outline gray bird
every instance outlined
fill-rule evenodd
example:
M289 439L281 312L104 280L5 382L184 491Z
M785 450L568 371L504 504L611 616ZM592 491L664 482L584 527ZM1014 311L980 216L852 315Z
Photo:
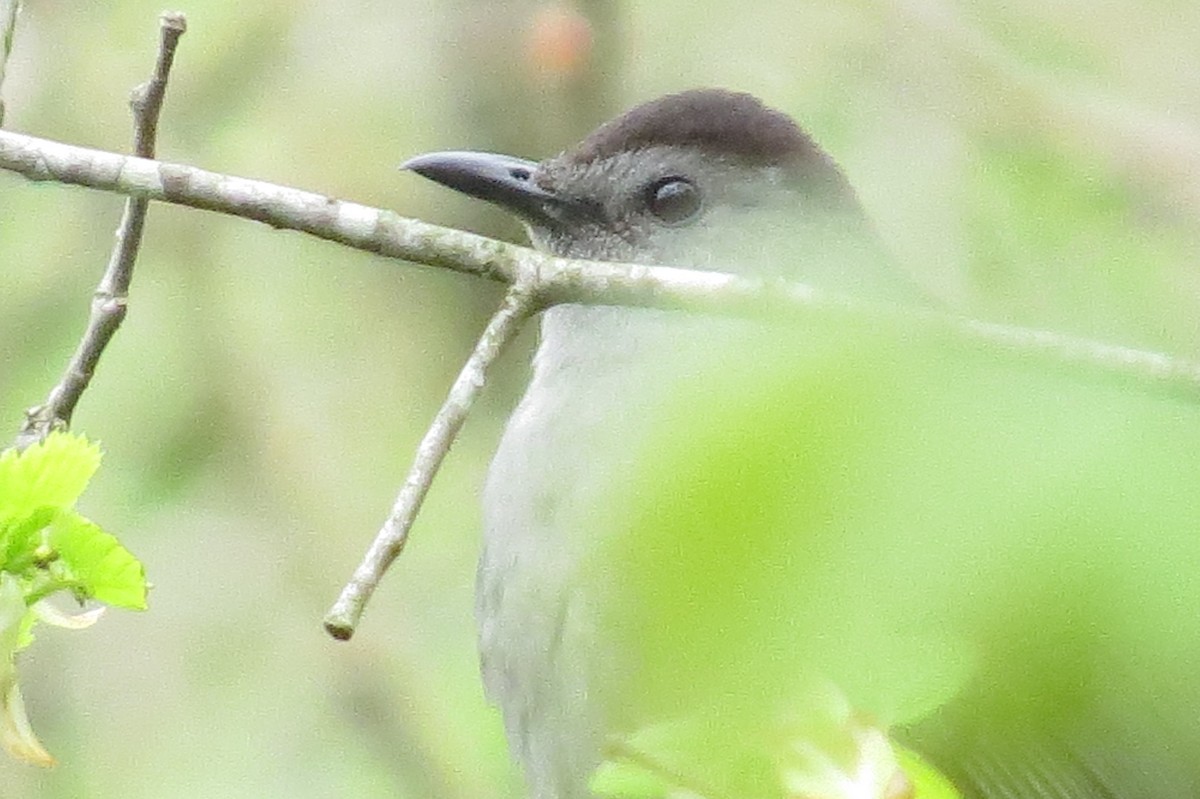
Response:
M600 597L580 574L605 532L613 498L630 492L655 426L680 410L674 392L706 367L705 357L733 342L750 348L763 332L758 324L643 309L562 305L545 311L530 384L506 428L491 467L484 494L484 546L478 574L477 605L482 671L489 697L501 707L511 748L524 769L532 799L585 799L589 776L603 759L606 736L640 722L622 700L637 674L605 638ZM924 306L927 298L888 257L839 167L792 120L748 95L720 90L694 90L650 101L599 127L578 145L541 163L487 153L443 152L414 157L405 167L458 191L496 204L520 216L535 247L560 256L682 266L796 280L869 299ZM1085 757L990 728L967 706L950 704L941 723L908 731L969 797L1113 797ZM1013 768L992 752L1019 753L1032 768ZM1160 784L1196 786L1183 777Z
M628 476L656 407L668 399L677 375L668 376L661 362L706 350L712 341L746 333L737 322L692 319L678 313L605 307L559 306L545 312L530 386L508 424L491 467L484 495L485 541L478 577L477 608L483 674L489 697L501 706L511 746L523 766L534 799L574 799L586 796L587 777L599 762L602 737L611 724L601 693L621 690L592 652L604 643L589 638L592 598L574 591L575 569L596 532L595 507ZM789 278L884 301L924 301L922 294L885 255L847 180L830 157L788 117L746 94L696 89L645 103L600 127L578 145L540 164L508 156L470 152L433 153L412 158L404 166L432 180L517 213L536 247L560 256L682 266Z

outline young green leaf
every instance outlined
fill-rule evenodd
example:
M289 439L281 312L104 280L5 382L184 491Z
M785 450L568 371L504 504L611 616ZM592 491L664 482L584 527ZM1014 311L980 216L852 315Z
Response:
M112 536L76 512L73 507L100 463L100 449L82 437L56 431L43 441L22 451L11 449L0 454L0 743L12 756L40 765L52 765L54 761L32 732L17 679L14 655L33 641L33 626L39 621L67 629L82 629L97 621L103 608L96 608L73 616L65 615L44 599L67 590L78 600L91 599L110 605L139 610L146 607L147 586L142 564Z
M44 507L63 508L73 506L100 464L101 454L99 447L85 438L63 432L54 432L43 441L20 451L10 449L0 453L0 524L7 520L24 518Z
M111 535L100 529L97 525L70 511L64 511L53 523L48 542L81 590L93 599L113 606L136 610L145 610L147 589L143 565Z

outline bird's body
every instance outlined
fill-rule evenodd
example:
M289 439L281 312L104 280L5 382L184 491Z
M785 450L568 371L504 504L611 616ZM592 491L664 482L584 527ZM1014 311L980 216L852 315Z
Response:
M601 653L595 653L595 598L579 592L578 567L585 561L602 503L620 491L619 481L633 475L640 442L645 440L656 392L662 393L662 369L648 368L647 354L676 351L706 331L663 312L645 311L631 318L616 308L565 306L549 310L542 319L541 339L529 388L508 424L490 470L484 498L485 541L478 574L477 607L482 668L488 694L502 707L509 739L524 767L535 799L575 799L583 797L588 775L599 763L600 746L609 722L600 695L612 681Z
M597 598L580 589L578 570L596 541L608 501L623 494L622 481L632 480L653 426L664 421L679 381L702 369L714 343L758 335L757 324L654 310L563 305L545 311L530 384L506 429L489 472L484 498L484 547L478 575L477 605L482 667L489 696L501 706L512 750L523 764L533 799L585 799L589 775L601 761L603 739L623 722L615 709L627 674L607 658L597 634ZM654 100L603 126L573 149L540 164L463 153L435 154L410 161L410 168L448 185L516 210L526 220L534 245L560 256L684 266L798 280L885 301L920 301L920 292L891 264L838 167L791 120L747 95L704 89Z

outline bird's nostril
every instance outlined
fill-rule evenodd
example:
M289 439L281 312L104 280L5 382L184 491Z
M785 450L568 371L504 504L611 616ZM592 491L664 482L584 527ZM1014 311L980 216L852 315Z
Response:
M510 169L510 176L519 181L528 181L531 175L528 169L521 167L518 167Z

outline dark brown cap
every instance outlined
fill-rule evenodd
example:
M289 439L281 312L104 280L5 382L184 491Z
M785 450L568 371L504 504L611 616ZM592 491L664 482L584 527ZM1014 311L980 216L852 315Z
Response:
M856 196L835 162L788 116L766 106L753 95L720 89L706 88L667 95L645 103L602 125L576 146L551 161L561 166L591 164L621 153L638 151L657 146L694 148L714 157L721 157L752 165L780 167L790 183L806 194L822 197L832 207L844 212L861 213Z
M784 164L812 159L825 160L824 152L787 116L766 106L752 95L718 89L698 89L665 96L643 104L599 127L576 147L564 154L567 160L581 164L604 159L618 153L635 151L655 146L688 146L758 164Z

